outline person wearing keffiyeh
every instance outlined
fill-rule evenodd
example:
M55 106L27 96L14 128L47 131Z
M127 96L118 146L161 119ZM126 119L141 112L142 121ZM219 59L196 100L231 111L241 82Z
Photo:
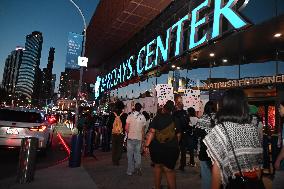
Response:
M200 148L198 151L198 157L200 161L201 177L201 188L204 189L210 189L211 187L211 171L212 163L206 152L207 148L203 142L202 141L205 137L212 129L215 125L215 119L214 121L215 115L215 106L213 102L212 101L208 101L205 106L204 109L204 113L198 120L196 124L195 133L196 136L199 140Z
M211 159L213 164L212 167L212 176L211 189L219 189L222 183L225 189L230 179L235 179L239 172L239 171L228 137L229 137L232 142L241 170L244 175L252 175L259 178L263 162L263 150L259 139L259 135L256 126L250 123L249 109L246 97L242 89L231 89L226 91L222 100L222 108L216 113L217 124L205 138L203 141L207 147L207 153ZM228 136L225 131L226 128Z

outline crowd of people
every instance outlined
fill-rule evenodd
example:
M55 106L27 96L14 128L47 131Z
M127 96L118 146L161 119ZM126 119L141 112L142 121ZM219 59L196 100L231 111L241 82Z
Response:
M166 177L168 189L177 189L176 176L176 165L178 160L180 160L178 170L181 171L196 166L196 157L198 157L200 164L200 172L202 189L228 189L246 187L261 189L265 188L262 181L263 155L262 141L263 137L261 121L257 118L255 109L250 107L246 96L243 90L239 89L231 89L225 92L217 110L217 102L209 101L204 105L203 115L197 117L195 109L191 107L186 111L184 108L181 96L175 96L175 102L169 100L158 112L153 118L148 112L142 112L142 104L136 103L132 112L128 113L124 112L124 105L122 101L117 101L114 106L113 110L107 118L103 121L106 128L106 138L103 145L105 151L112 151L112 165L119 166L123 151L127 150L127 157L128 163L126 173L127 176L138 175L142 175L143 171L141 167L141 153L150 157L152 163L154 175L154 189L161 189L161 184L162 174L164 173ZM283 188L283 171L277 171L273 185L274 189L279 188ZM284 158L284 149L283 147L274 165L277 170L284 166L280 163ZM284 102L281 102L279 109L280 116L284 118ZM101 120L102 118L98 116L94 120ZM187 161L187 153L190 157Z

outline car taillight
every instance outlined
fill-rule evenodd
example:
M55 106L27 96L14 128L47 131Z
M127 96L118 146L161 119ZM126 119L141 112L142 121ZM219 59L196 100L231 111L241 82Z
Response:
M44 125L39 125L41 126L35 126L28 129L31 131L36 131L41 132L46 131L44 130L48 127Z
M56 118L52 117L50 117L49 119L48 117L48 122L51 124L56 123Z

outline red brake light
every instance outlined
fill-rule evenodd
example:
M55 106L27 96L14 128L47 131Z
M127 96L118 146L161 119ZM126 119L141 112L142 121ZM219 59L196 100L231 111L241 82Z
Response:
M52 116L53 117L49 117L48 120L48 122L51 124L56 123L56 118Z
M29 128L30 131L34 131L41 132L46 131L44 130L48 127L44 125L39 125L41 126L36 126Z

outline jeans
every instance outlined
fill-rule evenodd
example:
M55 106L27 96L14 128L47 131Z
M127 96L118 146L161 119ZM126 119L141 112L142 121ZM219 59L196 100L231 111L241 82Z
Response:
M201 173L201 183L202 189L210 189L211 187L211 179L212 175L211 171L210 162L206 161L200 161Z
M134 173L135 168L136 169L140 169L141 167L141 140L132 139L128 139L127 142L127 150L128 166L127 173L130 174Z

